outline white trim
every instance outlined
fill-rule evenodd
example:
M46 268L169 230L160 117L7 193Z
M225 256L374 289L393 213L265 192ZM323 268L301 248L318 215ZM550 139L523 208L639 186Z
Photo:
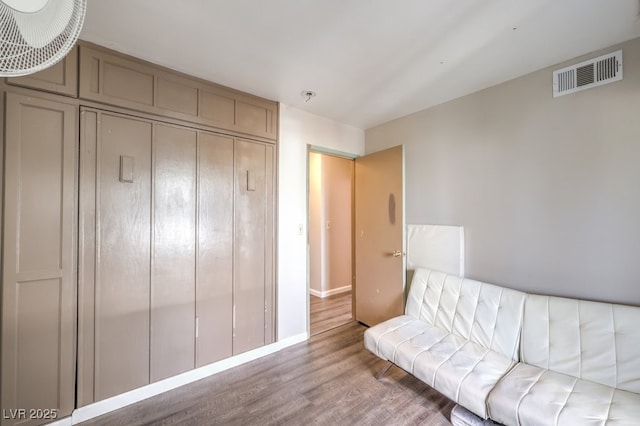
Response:
M309 288L309 293L314 296L321 298L325 298L334 295L351 291L352 289L351 285L347 285L349 286L345 286L325 291L320 291L313 289Z
M313 152L344 158L349 160L353 160L361 156L360 154L355 154L329 148L320 146L312 145L307 145L307 156L308 158L308 153Z
M288 347L308 340L309 334L305 332L257 349L174 376L160 381L77 409L72 412L71 423L60 424L60 426L80 423L151 397L202 379L251 361L279 351Z
M310 294L317 297L322 298L323 298L323 292L313 289L310 288L309 291Z
M47 423L47 426L71 426L72 424L72 417L70 416L55 421L50 423Z

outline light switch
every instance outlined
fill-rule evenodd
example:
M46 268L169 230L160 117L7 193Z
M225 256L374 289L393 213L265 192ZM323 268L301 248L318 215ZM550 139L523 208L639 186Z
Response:
M121 155L120 158L120 174L119 178L120 182L129 183L133 183L134 163L134 158L129 156Z

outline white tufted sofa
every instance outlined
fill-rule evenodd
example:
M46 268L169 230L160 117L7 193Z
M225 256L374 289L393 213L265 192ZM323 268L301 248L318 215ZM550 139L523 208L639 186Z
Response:
M521 346L521 360L497 385L489 395L488 404L490 417L499 422L510 425L606 425L640 425L640 307L636 307L538 295L526 295Z
M365 347L378 356L395 364L480 416L487 418L486 398L498 380L519 361L519 338L525 293L425 269L417 269L414 274L408 296L405 315L393 318L366 330L364 337Z
M365 330L365 347L378 356L399 366L482 418L489 418L507 425L640 425L640 307L636 307L530 294L424 269L417 269L409 290L405 315L394 318Z

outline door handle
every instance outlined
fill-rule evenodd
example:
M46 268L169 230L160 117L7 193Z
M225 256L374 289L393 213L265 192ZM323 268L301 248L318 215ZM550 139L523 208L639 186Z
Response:
M396 250L392 252L392 256L397 258L398 257L402 256L402 252L398 250Z

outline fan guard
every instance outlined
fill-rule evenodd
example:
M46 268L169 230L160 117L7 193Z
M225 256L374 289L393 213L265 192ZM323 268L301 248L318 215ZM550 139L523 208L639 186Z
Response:
M65 57L78 38L84 19L86 8L86 0L0 0L0 77L13 77L35 73L53 65Z

